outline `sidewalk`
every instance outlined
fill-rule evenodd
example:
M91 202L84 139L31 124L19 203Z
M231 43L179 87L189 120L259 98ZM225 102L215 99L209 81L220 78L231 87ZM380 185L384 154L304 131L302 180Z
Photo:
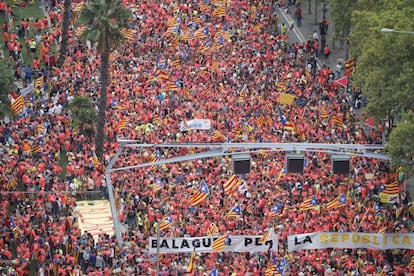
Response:
M301 5L302 13L302 27L296 27L296 21L294 17L295 6L288 6L288 11L286 14L286 9L280 8L278 12L280 20L290 22L295 22L295 26L294 30L297 34L297 37L302 41L297 42L305 42L316 30L319 36L319 41L321 41L321 36L319 32L319 22L323 22L323 10L324 4L320 2L317 8L317 24L315 24L315 8L314 1L311 1L311 6L310 8L311 14L309 14L309 10L308 1L304 1ZM328 65L333 71L338 61L341 61L344 69L344 63L346 55L345 48L341 49L338 41L332 42L333 25L329 24L328 31L326 38L326 43L331 49L331 53L329 61L325 62L323 55L319 55L319 65L321 66L324 64ZM326 11L325 15L330 23L329 5L326 5Z

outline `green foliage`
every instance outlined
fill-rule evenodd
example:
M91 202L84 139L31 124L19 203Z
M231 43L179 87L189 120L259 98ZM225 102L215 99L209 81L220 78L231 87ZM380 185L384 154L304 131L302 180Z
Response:
M368 99L367 112L378 120L386 118L393 120L397 115L414 109L414 97L410 95L414 88L414 73L413 69L414 63L414 35L380 32L383 27L397 30L414 31L414 23L411 18L414 13L414 1L386 0L377 1L373 4L371 0L358 0L360 9L352 12L352 31L350 38L351 52L357 59L356 71L353 77L353 83L362 88L362 92Z
M10 105L9 93L13 90L14 86L13 82L14 80L14 73L12 67L12 65L6 60L0 60L0 118L12 115L12 111Z
M84 127L86 125L94 126L93 125L95 124L97 117L97 113L94 107L94 104L90 98L79 96L75 96L69 105L69 108L72 113L73 120L75 125L75 127L80 127L82 131Z
M387 154L391 157L391 165L393 168L397 168L401 166L404 172L410 176L414 175L414 147L412 146L414 143L414 112L409 112L404 115L402 121L398 123L397 127L392 130L390 137L389 142L386 147Z
M129 22L132 17L132 12L124 7L121 0L92 0L89 4L82 9L77 22L88 27L86 31L82 35L82 40L89 40L98 44L97 48L101 57L101 66L100 68L101 82L100 96L98 106L99 111L98 116L97 129L95 142L96 144L96 154L99 160L103 160L103 148L105 137L104 131L106 119L107 88L109 83L109 60L110 52L120 44L125 38L122 29L129 29Z
M330 15L330 20L333 25L335 29L335 36L339 36L341 32L343 36L347 36L351 29L351 16L352 12L355 8L358 0L350 0L346 1L340 0L328 0L325 2L329 3Z
M124 28L130 28L128 23L132 15L131 10L127 9L122 5L122 1L116 0L93 0L81 10L77 23L88 26L88 28L82 35L82 40L89 40L93 42L98 42L98 49L101 53L106 51L110 51L122 41L124 40L124 36L121 31Z

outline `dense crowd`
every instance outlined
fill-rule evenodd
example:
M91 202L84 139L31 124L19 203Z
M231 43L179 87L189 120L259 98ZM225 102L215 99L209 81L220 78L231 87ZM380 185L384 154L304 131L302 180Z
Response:
M56 67L56 55L49 49L61 43L62 3L44 2L49 16L27 25L27 19L4 26L6 56L15 62L16 86L22 89L43 75L44 83L27 96L24 110L13 120L2 120L0 127L1 221L0 253L2 273L8 275L28 275L34 271L40 275L155 275L155 263L148 254L148 236L156 236L156 222L170 215L172 224L161 232L162 236L205 236L212 223L217 225L219 234L260 235L272 227L279 236L279 251L272 254L225 253L199 254L196 261L197 275L203 275L215 270L221 275L263 275L272 260L285 263L283 275L395 275L409 275L414 271L410 261L414 250L328 249L287 252L286 237L291 234L325 231L360 232L412 232L413 227L408 194L401 192L399 204L380 204L378 197L381 185L404 180L390 169L385 161L351 156L352 171L346 176L332 174L330 155L322 152L306 153L304 174L288 174L284 169L284 152L264 152L252 154L252 172L243 176L240 186L230 193L224 193L223 185L232 175L230 158L224 157L153 166L138 170L117 172L111 175L121 221L125 223L124 244L118 245L115 238L103 232L97 238L79 229L75 201L85 192L100 191L106 196L106 183L101 169L94 166L94 135L75 128L67 105L75 95L87 96L95 101L99 96L99 55L93 45L80 41L75 19L69 33L69 53L62 68ZM335 83L331 67L317 65L318 42L312 38L306 43L288 43L289 27L279 23L273 7L265 1L123 1L134 12L131 27L137 31L112 54L110 66L111 80L108 90L108 101L104 165L119 148L117 138L136 140L140 143L287 142L381 144L381 131L364 131L354 107L354 97ZM204 149L138 148L125 151L114 166L128 166L200 151ZM187 270L191 254L162 254L160 275L183 275ZM33 58L32 64L24 64L19 51L15 52L16 34L25 38ZM203 179L210 189L207 199L192 207L188 203ZM185 128L185 122L195 118L211 119L211 130L193 130ZM346 206L327 211L326 204L342 193L347 196ZM319 208L301 211L300 204L312 195L316 198ZM224 215L239 204L243 212L237 217L228 219ZM293 104L280 104L281 93L296 95ZM66 175L62 177L62 153L68 160ZM280 117L282 112L294 126L288 129ZM275 216L274 205L281 206ZM8 16L0 10L3 19Z

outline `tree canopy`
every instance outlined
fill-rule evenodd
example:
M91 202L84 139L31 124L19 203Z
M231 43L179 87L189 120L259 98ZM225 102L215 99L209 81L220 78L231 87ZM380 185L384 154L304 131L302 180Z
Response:
M352 78L353 84L360 87L364 96L368 98L367 115L375 117L378 122L389 121L393 124L398 124L392 130L387 148L389 154L392 159L391 164L395 167L401 166L407 171L412 165L412 151L408 151L414 143L414 136L408 133L413 130L414 120L412 113L414 109L414 97L412 93L414 89L414 34L407 34L395 32L389 33L381 32L383 28L409 32L414 31L414 22L412 18L414 11L414 1L404 0L358 0L357 6L359 10L353 10L351 14L351 23L350 46L351 54L357 59L355 72ZM395 119L402 116L403 120L399 122Z
M109 82L109 58L111 51L121 43L125 38L123 31L129 28L129 22L132 16L132 12L123 6L122 1L116 0L93 0L81 10L77 23L87 26L87 30L82 33L82 40L89 40L95 44L97 42L97 48L100 54L101 61L100 74L101 79L100 88L100 95L98 107L98 118L96 136L95 140L96 146L96 154L99 159L103 161L103 155L105 135L106 110L107 106L107 89Z
M13 66L6 60L0 60L0 118L3 118L4 116L8 116L12 115L12 111L10 105L9 93L13 90L14 84L13 85L14 76L13 71L11 66Z

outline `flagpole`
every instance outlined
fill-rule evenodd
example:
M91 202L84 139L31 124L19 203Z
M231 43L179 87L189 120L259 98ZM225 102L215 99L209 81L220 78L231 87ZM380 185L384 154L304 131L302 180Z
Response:
M157 242L156 259L156 276L158 276L160 272L160 220L158 220L157 223Z

